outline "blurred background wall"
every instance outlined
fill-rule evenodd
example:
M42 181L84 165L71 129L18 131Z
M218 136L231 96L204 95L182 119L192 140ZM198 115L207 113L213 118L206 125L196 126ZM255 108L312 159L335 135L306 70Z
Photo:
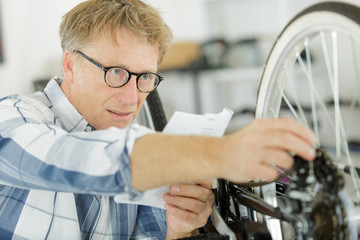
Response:
M293 16L306 7L321 0L166 0L148 0L148 2L160 10L165 20L173 30L175 38L172 58L167 59L160 69L166 79L159 88L160 93L168 118L176 110L196 113L213 112L219 111L224 107L230 107L240 115L254 109L257 89L259 83L263 65L274 41L282 29ZM62 16L70 9L83 0L0 0L0 30L3 56L3 60L0 64L0 98L13 93L29 94L34 91L34 81L48 79L55 75L62 76L61 64L62 54L58 33L58 29ZM182 63L174 62L174 55L176 60L185 59ZM234 127L238 127L243 124L239 120ZM359 0L346 0L357 3ZM176 52L176 48L180 49L180 54ZM182 53L189 56L180 56ZM250 112L249 119L253 117Z

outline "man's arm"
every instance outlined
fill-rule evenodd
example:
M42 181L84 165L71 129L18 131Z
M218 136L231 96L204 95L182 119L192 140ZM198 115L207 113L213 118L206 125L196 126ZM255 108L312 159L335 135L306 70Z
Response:
M307 160L315 159L315 151L313 147L316 141L314 134L307 128L291 119L268 119L266 120L256 120L245 128L233 134L221 138L197 136L179 136L167 135L159 133L146 135L136 141L131 156L132 187L139 190L145 190L168 184L190 182L199 182L217 178L223 178L231 181L238 182L254 179L273 180L279 174L273 166L289 169L293 164L293 157L288 153L293 153Z
M315 142L315 137L311 131L290 119L274 119L272 120L257 120L247 127L238 132L222 138L201 137L193 136L172 136L161 134L151 134L137 140L131 155L132 186L137 189L142 190L172 183L197 182L217 178L224 178L236 182L252 179L263 179L271 180L277 177L277 172L273 165L284 168L291 168L293 160L289 152L297 154L308 160L312 160L315 156L315 152L312 146ZM170 192L164 195L165 205L167 212L167 239L171 239L190 236L194 232L193 230L204 225L210 213L213 201L211 191L211 180L209 185L202 185L180 184L171 186Z
M208 149L214 147L223 141L218 138L213 138L197 136L186 136L168 135L157 133L146 135L136 141L134 148L130 157L131 159L132 184L135 189L141 190L145 190L165 185L179 183L194 182L198 182L205 179L211 179L216 176L215 165L220 162L221 152L208 151Z

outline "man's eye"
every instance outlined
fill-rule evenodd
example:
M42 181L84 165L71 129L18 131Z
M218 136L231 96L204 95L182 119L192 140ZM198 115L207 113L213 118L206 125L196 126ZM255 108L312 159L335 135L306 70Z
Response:
M119 75L123 74L123 70L121 69L112 69L111 72L113 75Z
M144 74L141 76L142 80L148 80L150 77L150 75L148 74Z

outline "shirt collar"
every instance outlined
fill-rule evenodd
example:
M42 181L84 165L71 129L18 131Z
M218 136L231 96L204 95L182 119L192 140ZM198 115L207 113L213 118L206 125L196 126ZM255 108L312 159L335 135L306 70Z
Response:
M62 82L62 78L54 77L49 82L45 88L44 93L50 103L49 107L54 114L58 121L60 121L63 128L69 132L84 131L89 124L70 102L60 87Z

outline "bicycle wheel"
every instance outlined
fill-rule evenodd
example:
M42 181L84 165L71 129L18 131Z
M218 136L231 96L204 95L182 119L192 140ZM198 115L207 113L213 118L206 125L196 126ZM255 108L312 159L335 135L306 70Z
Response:
M317 147L323 148L330 157L337 168L345 171L341 173L345 180L345 190L335 194L342 200L340 204L346 213L340 214L346 223L346 228L336 230L339 234L327 239L338 239L347 237L357 239L356 229L359 221L360 185L357 169L360 165L360 127L358 121L360 114L360 8L349 4L337 2L328 2L314 5L303 11L290 21L278 38L271 51L264 69L258 93L256 112L256 118L292 117L312 129L317 137ZM264 217L273 239L290 239L295 237L299 239L299 230L292 234L283 230L280 221ZM260 193L264 200L274 206L280 206L284 197L275 192L275 183L261 188ZM312 201L311 207L319 203L318 198L319 181L316 183L309 185L307 190ZM314 172L314 165L309 163L308 170ZM350 233L340 233L341 231L346 232L350 228ZM339 220L339 215L333 216ZM284 209L289 208L285 203ZM350 174L344 174L346 170ZM339 208L335 212L339 213Z

